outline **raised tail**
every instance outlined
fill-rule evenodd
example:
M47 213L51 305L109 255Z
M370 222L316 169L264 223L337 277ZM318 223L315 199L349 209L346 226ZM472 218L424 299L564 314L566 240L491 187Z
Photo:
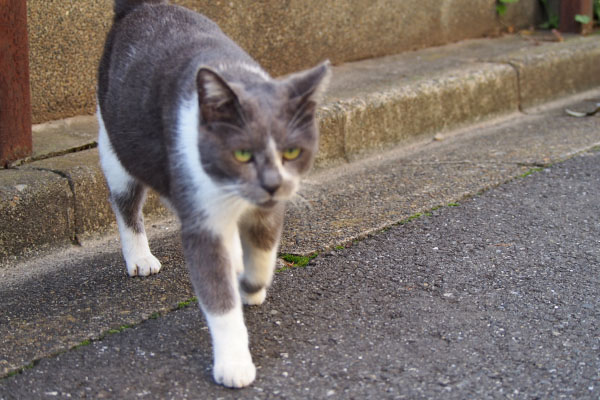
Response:
M142 4L147 3L152 3L156 4L163 3L167 3L169 0L115 0L114 6L115 20L119 20L127 15L131 11L136 7Z

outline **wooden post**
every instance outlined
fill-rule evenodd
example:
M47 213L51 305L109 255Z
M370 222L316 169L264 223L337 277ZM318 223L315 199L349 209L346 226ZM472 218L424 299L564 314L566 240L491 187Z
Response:
M559 30L562 32L571 32L585 34L590 33L593 27L593 4L592 0L561 0L560 3ZM575 15L581 15L588 16L591 21L587 24L581 24L575 20Z
M27 28L27 9L26 0L0 0L0 168L5 167L12 161L30 155L32 150L31 119L31 106L29 76L29 52Z

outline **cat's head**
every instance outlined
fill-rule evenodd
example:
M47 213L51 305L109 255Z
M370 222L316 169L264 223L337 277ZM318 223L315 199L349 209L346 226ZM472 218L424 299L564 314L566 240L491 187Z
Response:
M207 68L202 68L198 71L196 80L199 100L201 137L200 154L202 165L207 174L220 185L234 191L249 202L262 207L268 207L292 197L297 191L300 177L310 169L318 148L318 130L315 118L317 104L326 88L330 74L329 61L316 67L278 80L268 79L254 80L246 84L227 82L219 73Z

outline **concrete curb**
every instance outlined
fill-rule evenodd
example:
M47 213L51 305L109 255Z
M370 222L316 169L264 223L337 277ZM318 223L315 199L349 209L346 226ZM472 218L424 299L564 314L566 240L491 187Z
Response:
M388 57L346 64L335 68L333 83L325 103L319 112L322 137L317 167L322 168L356 160L372 152L429 138L436 134L537 105L570 94L600 86L600 37L574 37L560 43L547 42L547 35L525 37L514 36L496 39L471 40L456 44ZM0 262L6 262L53 247L77 242L90 233L100 232L113 224L113 217L107 200L107 190L98 165L96 148L32 162L0 173ZM166 212L153 197L147 204L145 212L153 214ZM89 145L89 135L85 136L83 146ZM95 129L93 122L88 129ZM38 156L44 158L43 150Z
M532 107L549 100L587 90L596 86L600 85L600 36L595 35L595 37L579 38L549 46L540 46L529 49L524 49L496 60L510 64L516 69L519 81L520 97L520 104L522 108Z

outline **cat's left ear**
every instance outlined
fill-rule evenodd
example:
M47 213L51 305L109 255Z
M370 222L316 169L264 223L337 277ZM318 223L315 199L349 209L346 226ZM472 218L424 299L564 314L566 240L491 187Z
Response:
M311 69L293 74L284 79L284 83L289 87L289 95L291 103L296 103L298 107L308 107L313 113L316 106L322 99L323 95L327 88L331 77L331 66L328 60Z
M218 73L208 68L200 68L196 76L200 112L203 124L209 124L217 122L224 122L236 124L241 120L241 108L236 93Z

